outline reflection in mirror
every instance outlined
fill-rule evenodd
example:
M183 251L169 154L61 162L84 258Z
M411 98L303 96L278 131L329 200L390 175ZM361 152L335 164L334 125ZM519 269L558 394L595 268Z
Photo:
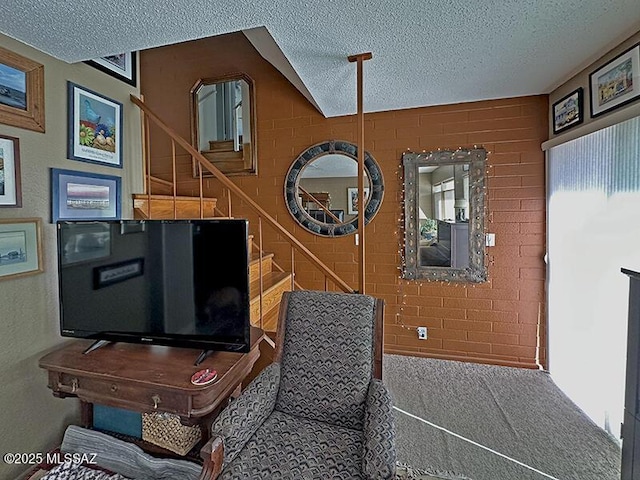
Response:
M455 280L481 282L486 280L486 269L484 259L484 186L486 151L482 149L429 152L420 154L408 153L403 155L405 190L405 256L403 277L409 279Z
M194 86L191 91L192 142L206 158L227 175L256 174L256 154L253 82L247 75L237 74L214 79L200 79ZM194 176L197 175L197 169L194 161Z
M298 186L298 197L301 208L313 218L324 223L348 223L357 218L357 162L349 156L342 154L328 154L316 158L306 164L301 171ZM368 177L365 171L365 198L369 189Z
M289 169L285 183L285 198L288 209L293 216L304 228L319 235L334 237L357 232L358 205L357 184L357 147L349 142L329 141L310 147L297 158ZM369 153L365 152L365 223L369 222L378 211L383 197L383 184L380 169Z

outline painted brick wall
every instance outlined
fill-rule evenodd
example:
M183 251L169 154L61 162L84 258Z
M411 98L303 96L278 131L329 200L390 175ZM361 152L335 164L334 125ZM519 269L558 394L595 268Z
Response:
M385 352L459 359L510 365L534 366L538 321L544 318L545 301L544 286L545 217L544 158L539 144L547 139L547 96L534 96L366 114L365 119L365 146L381 166L385 183L385 197L381 210L369 226L366 246L367 292L386 300L385 331ZM283 183L287 170L298 154L313 144L329 139L356 140L355 116L324 119L282 75L261 58L242 34L233 34L145 51L141 55L141 87L147 103L179 133L190 139L189 89L201 78L243 71L252 77L256 83L259 169L258 177L234 177L234 181L350 284L357 286L357 252L353 236L331 240L313 235L295 224L284 204ZM403 191L402 186L401 157L403 152L476 146L488 149L487 230L496 234L496 246L488 250L489 282L480 285L400 280L402 232L401 224ZM264 245L284 268L290 266L291 252L288 244L265 227ZM298 255L296 259L296 279L307 288L324 289L324 278ZM197 183L190 179L190 159L183 155L179 158L180 192L195 195ZM152 139L151 150L161 162L153 171L161 175L170 172L166 162L167 142ZM233 202L233 215L255 219L238 200ZM227 203L214 180L205 182L209 193ZM417 340L415 326L429 326L429 340ZM541 333L544 346L544 324ZM545 351L540 352L544 364Z

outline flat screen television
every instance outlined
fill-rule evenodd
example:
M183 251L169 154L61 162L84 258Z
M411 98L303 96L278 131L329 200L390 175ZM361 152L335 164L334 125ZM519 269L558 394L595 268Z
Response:
M143 343L195 348L211 351L221 350L248 352L250 343L248 231L247 221L239 219L215 219L211 220L163 220L61 221L57 223L60 312L60 329L63 336L108 341Z

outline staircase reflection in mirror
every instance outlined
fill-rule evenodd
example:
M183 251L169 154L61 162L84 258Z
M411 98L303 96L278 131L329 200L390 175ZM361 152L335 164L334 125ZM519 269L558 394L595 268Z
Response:
M298 156L290 168L285 181L285 199L287 207L296 221L306 229L315 234L330 237L346 235L357 232L358 211L357 178L357 146L348 142L330 141L312 146ZM365 151L365 222L368 223L378 211L383 197L383 184L380 169L371 155Z

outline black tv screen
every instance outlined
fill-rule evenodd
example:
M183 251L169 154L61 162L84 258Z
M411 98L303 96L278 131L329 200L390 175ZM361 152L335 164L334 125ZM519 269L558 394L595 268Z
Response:
M57 222L61 335L99 340L149 343L216 350L249 351L249 321L248 225L246 220L236 219L214 220L165 220L61 221Z

